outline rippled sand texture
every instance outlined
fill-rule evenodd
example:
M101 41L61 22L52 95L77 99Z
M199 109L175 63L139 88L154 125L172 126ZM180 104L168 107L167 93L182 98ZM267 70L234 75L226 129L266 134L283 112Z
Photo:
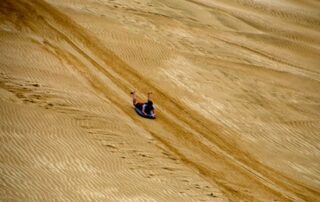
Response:
M210 0L55 0L1 0L0 5L0 144L0 201L229 201L318 201L320 197L320 2L311 0L297 1L293 0L273 1L231 0L218 1ZM159 117L153 121L139 118L132 109L129 93L134 88L142 100L146 92L153 91Z

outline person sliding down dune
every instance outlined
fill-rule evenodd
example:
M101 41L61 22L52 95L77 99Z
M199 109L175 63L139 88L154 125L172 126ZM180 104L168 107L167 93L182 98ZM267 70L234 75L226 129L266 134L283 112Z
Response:
M156 116L155 112L155 108L152 101L151 100L151 95L152 93L150 92L147 94L148 96L147 102L143 103L137 101L135 91L132 91L131 93L133 104L134 107L140 111L135 110L140 114L141 111L141 115L147 118L155 118Z

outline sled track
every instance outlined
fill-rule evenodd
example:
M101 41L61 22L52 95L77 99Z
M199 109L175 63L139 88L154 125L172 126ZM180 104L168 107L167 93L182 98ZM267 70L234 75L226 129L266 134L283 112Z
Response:
M316 199L320 192L312 188L305 186L270 169L234 146L234 144L225 140L224 133L234 131L226 131L216 124L206 119L194 111L186 111L187 107L173 97L168 96L158 87L141 76L111 51L101 45L97 39L66 16L45 2L35 0L31 2L20 0L13 2L7 1L5 6L10 6L18 13L23 13L25 17L24 26L28 27L32 32L44 38L44 40L35 42L42 44L46 50L55 55L80 76L79 79L86 85L90 86L100 98L104 100L108 99L120 109L153 135L158 140L165 145L182 160L194 169L198 170L207 180L218 184L229 198L236 201L241 199L253 200L255 192L260 192L263 196L277 199L282 201L300 199L305 200ZM152 90L159 99L159 106L160 116L152 125L138 118L126 104L124 95L134 88ZM188 150L196 150L198 155L194 157L188 155ZM226 185L225 181L234 181L235 186ZM177 110L185 112L186 116L180 116ZM111 86L106 86L106 82L112 82ZM201 162L202 158L206 158L206 162ZM235 189L240 186L244 188L240 190ZM35 26L31 23L42 24ZM165 131L168 135L163 135Z

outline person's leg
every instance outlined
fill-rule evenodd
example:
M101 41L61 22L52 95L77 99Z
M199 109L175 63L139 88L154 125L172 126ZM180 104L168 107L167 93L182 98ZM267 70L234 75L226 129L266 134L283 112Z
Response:
M133 105L135 106L137 102L135 91L132 91L131 93Z

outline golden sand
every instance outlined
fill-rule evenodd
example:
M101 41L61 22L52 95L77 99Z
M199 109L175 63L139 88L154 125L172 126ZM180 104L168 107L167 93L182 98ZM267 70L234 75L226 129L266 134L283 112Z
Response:
M320 201L320 2L313 0L298 1L294 0L273 1L251 0L158 0L0 0L0 11L0 201ZM147 91L152 91L158 117L154 120L143 119L134 112L129 93L135 89L141 100L145 99Z

